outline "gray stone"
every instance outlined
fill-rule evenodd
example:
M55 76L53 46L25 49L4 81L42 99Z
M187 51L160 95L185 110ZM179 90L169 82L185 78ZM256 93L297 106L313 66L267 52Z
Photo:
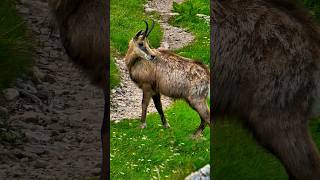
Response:
M55 77L49 74L46 74L44 78L44 81L51 83L55 83L56 81Z
M41 155L45 153L46 151L45 152L45 147L38 145L34 145L30 146L25 146L24 148L25 152L31 153L32 154ZM28 157L30 157L30 155L31 154L24 154ZM31 157L38 157L36 156L35 156L31 155Z
M27 111L36 110L37 108L35 106L31 105L25 105L27 104L23 105L23 108Z
M19 96L19 91L14 88L10 88L3 90L3 94L6 100L11 101L12 101L18 98Z
M37 168L46 168L48 165L49 164L45 161L41 160L36 160L34 164L34 167Z
M7 115L9 111L8 110L7 108L3 107L0 106L0 114L2 114Z
M33 140L41 142L48 142L51 138L46 134L38 132L26 131L25 133L26 137L30 140Z
M156 10L152 8L145 8L145 12L147 13L154 12Z
M34 112L29 111L25 112L22 116L21 114L20 119L27 123L35 123L35 124L39 123L39 118L40 120L39 114L38 114Z
M20 86L27 92L31 94L36 94L37 93L37 89L36 89L31 81L27 82L26 84L22 84L18 85Z
M195 172L194 172L185 178L185 180L210 180L210 166L209 164L205 166L199 170Z
M37 87L38 91L37 96L42 99L48 99L48 98L50 95L50 93L48 89L43 85L38 85Z

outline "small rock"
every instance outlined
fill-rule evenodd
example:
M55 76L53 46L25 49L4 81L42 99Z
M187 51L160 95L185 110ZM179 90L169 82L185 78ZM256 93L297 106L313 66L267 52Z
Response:
M33 140L41 142L47 142L51 139L50 138L47 134L45 134L38 132L26 131L25 133L26 137L30 140Z
M152 8L145 8L145 12L147 13L154 12L156 10Z
M48 165L46 161L40 160L36 160L34 164L34 167L37 168L46 168Z
M25 154L23 155L26 157L31 160L35 160L39 158L39 156L35 153L30 152L26 151L21 153Z
M195 172L186 177L185 180L210 180L210 165L207 165L205 166L198 171Z
M38 114L30 111L25 112L23 115L20 116L21 120L25 121L23 122L31 123L35 123L35 124L39 123L39 119L40 119Z
M178 16L180 14L178 13L167 13L168 16Z
M38 91L37 96L42 99L48 99L48 98L50 94L49 90L43 85L38 85L37 87Z
M27 157L37 157L39 156L35 156L31 154L41 155L45 153L45 148L42 146L38 146L32 145L34 146L25 146L24 148L25 152L29 153L30 154L25 154L25 153L23 154Z
M26 15L30 13L28 12L30 12L28 8L21 7L20 9L19 7L19 12L22 14Z
M9 111L8 110L8 109L4 107L0 107L0 114L2 114L7 115Z
M33 88L33 83L32 82L28 82L28 84L24 84L20 85L25 91L31 94L37 94L37 90L34 86Z
M26 157L19 160L22 162L28 162L30 160L28 159L30 158Z
M56 81L55 77L49 74L46 74L44 78L44 81L51 83L55 83Z
M201 174L204 176L210 176L210 165L206 165L206 166L200 169Z
M6 100L11 101L12 101L18 98L19 96L19 91L13 88L10 88L3 90L3 93Z
M208 15L202 14L196 14L196 16L201 17L206 17Z
M36 108L34 106L30 105L23 105L23 108L27 111L35 110Z

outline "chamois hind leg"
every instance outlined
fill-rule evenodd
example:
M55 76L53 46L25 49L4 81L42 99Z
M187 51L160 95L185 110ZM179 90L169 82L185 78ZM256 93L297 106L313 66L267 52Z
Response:
M207 123L210 127L210 115L208 107L205 99L198 99L188 98L187 101L192 108L197 111L201 119L201 123L193 135L194 140L195 139L202 135L202 133Z
M165 128L169 128L170 126L168 122L167 122L163 112L161 101L161 95L159 94L155 94L157 95L152 96L152 98L154 102L156 108L160 116L162 123L164 127Z
M140 128L142 128L142 129L146 128L146 115L148 106L152 95L150 90L148 88L144 88L143 91L142 107L141 123Z
M265 116L257 113L250 118L249 126L253 131L255 136L260 144L264 146L280 160L284 166L290 179L299 180L319 180L320 176L320 159L319 154L315 146L309 133L308 124L308 120L302 115L298 113L291 114L287 113L273 115L272 117L267 115Z

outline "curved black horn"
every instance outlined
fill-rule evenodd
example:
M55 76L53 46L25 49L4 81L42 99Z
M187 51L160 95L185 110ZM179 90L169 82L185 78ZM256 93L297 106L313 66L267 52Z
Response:
M152 25L150 30L146 36L147 38L153 29L155 25L155 23L153 19L152 20Z
M144 32L143 39L147 36L148 32L148 24L146 20L144 20L144 21L146 25L146 30Z
M143 30L141 30L135 35L134 39L137 40L140 35L141 35Z

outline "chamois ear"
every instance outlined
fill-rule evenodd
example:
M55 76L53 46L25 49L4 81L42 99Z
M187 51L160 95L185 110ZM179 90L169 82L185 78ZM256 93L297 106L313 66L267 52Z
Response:
M141 30L135 35L134 40L137 40L142 33L142 30Z

